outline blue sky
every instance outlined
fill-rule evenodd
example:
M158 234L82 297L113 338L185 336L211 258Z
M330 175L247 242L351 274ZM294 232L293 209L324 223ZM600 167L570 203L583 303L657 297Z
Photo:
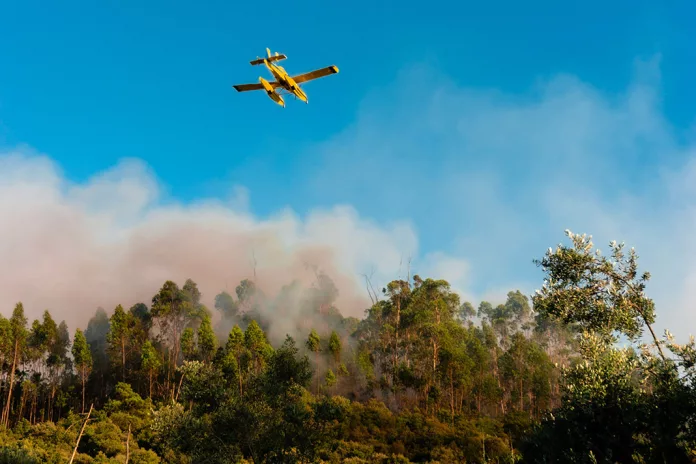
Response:
M682 266L684 253L695 251L681 234L689 227L693 205L687 168L694 158L696 43L689 29L696 7L686 2L575 2L440 2L427 9L422 2L316 2L244 4L225 2L25 2L5 2L0 19L0 144L4 152L43 153L54 162L60 179L84 186L128 157L142 160L140 167L115 173L147 183L155 179L164 193L157 201L189 203L212 198L228 199L242 188L246 196L236 197L256 218L267 218L288 207L307 225L311 214L345 204L351 208L347 216L376 231L394 232L403 224L417 237L416 266L452 279L463 292L481 298L518 286L531 291L540 281L531 260L562 239L564 228L597 234L600 246L615 238L635 245L655 275L665 269L662 282L656 277L656 292L669 308L673 327L682 309L692 268ZM306 85L310 105L290 101L284 110L259 93L237 94L230 85L255 81L266 71L247 64L267 47L288 55L286 70L298 73L335 63L341 73ZM414 240L400 236L408 249Z

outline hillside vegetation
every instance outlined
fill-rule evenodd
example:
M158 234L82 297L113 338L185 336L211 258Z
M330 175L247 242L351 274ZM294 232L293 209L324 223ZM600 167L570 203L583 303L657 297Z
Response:
M696 396L693 383L696 345L677 345L668 334L661 338L654 332L655 309L644 288L650 276L638 270L636 254L613 242L608 257L596 251L589 238L568 233L569 243L550 250L536 263L545 273L543 285L531 299L519 291L510 291L502 304L462 301L446 281L416 275L388 283L384 289L367 288L373 301L363 319L347 318L334 306L338 293L329 276L318 272L316 284L307 289L294 282L270 297L250 279L241 282L233 295L223 292L215 297L215 308L205 308L195 281L165 282L151 300L128 308L98 309L84 331L56 322L47 309L41 320L29 321L20 302L0 317L0 463L201 463L573 463L696 463ZM631 342L627 348L618 348L619 337Z

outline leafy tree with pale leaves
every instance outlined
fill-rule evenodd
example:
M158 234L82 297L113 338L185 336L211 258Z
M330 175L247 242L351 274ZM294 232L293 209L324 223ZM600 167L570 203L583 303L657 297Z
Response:
M681 377L676 367L681 367L686 373L693 372L692 351L678 347L668 341L667 346L677 357L678 363L666 357L652 328L655 318L654 304L645 294L645 286L650 276L646 271L639 276L635 250L625 253L623 244L611 243L611 257L607 258L594 248L591 237L566 232L573 246L559 245L555 250L549 249L543 259L537 262L547 274L544 285L534 298L535 309L543 316L578 325L582 331L580 342L581 362L563 369L563 397L561 406L548 416L523 443L522 450L526 460L532 463L558 461L575 463L594 462L658 462L683 463L692 462L696 441L692 424L696 423L696 392L688 374ZM654 356L650 346L616 348L614 344L619 334L636 343L646 326L660 355Z
M596 333L610 341L618 333L636 341L642 334L643 328L647 327L660 354L664 359L664 354L652 327L655 320L655 303L644 294L650 275L647 271L639 275L637 262L638 256L633 248L626 253L624 244L610 243L611 253L609 257L602 255L599 249L595 250L590 236L575 234L566 229L573 246L559 245L555 250L550 248L542 259L535 261L546 274L543 287L533 297L534 308L537 312L556 317L565 323L578 323L586 330Z

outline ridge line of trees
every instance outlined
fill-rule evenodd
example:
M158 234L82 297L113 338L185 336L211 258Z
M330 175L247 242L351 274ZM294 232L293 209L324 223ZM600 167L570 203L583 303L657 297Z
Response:
M316 285L303 289L293 282L271 298L248 279L236 287L236 298L223 291L215 297L215 309L222 317L215 326L195 282L189 278L182 287L167 280L148 304L118 305L110 316L99 307L84 331L76 327L72 339L64 321L57 325L48 310L30 325L19 302L9 318L0 315L0 445L47 462L62 462L79 417L91 403L96 408L75 455L79 462L123 462L127 453L129 462L431 462L695 462L696 441L692 424L696 416L696 395L693 390L695 344L677 345L669 335L661 341L654 333L655 305L644 293L650 274L638 272L636 253L612 242L610 256L601 256L587 236L566 232L572 244L551 249L536 263L546 273L543 287L530 299L518 290L509 292L503 304L462 302L446 281L415 276L387 283L361 320L343 317L334 303L339 293L328 275L318 272ZM269 315L294 315L284 335ZM630 348L616 348L620 335L634 343ZM652 345L639 342L644 331L650 334ZM36 449L18 445L36 442Z

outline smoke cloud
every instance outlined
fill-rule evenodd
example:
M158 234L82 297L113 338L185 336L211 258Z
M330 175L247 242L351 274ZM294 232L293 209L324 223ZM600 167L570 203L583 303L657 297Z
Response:
M645 60L635 59L633 76L620 91L607 92L576 76L561 74L542 76L526 92L511 94L500 90L462 85L459 76L451 76L426 64L405 67L397 79L367 97L356 122L318 148L316 158L307 163L314 190L330 192L324 202L348 197L360 212L412 218L415 224L428 224L419 233L422 244L436 243L451 256L464 256L471 269L438 260L438 267L451 281L462 280L468 301L503 301L506 291L519 289L529 296L541 285L544 275L533 263L550 246L568 242L562 231L593 234L594 244L607 254L609 242L614 239L638 250L640 269L652 273L646 292L656 302L657 320L654 328L660 335L667 328L683 343L696 326L696 243L692 237L696 218L696 138L684 125L674 125L664 107L668 96L663 93L660 55ZM329 175L334 172L345 173L339 178Z
M285 305L273 301L282 287L298 279L304 289L317 280L311 265L327 273L339 289L336 305L344 316L361 317L370 303L362 274L370 274L377 288L392 279L406 276L409 256L411 275L447 279L466 302L501 301L509 289L531 294L544 277L531 260L564 239L562 230L594 234L596 245L606 251L609 240L624 241L639 251L641 268L653 274L647 293L656 301L658 318L654 328L660 333L667 328L683 341L694 326L693 302L696 297L696 246L691 234L696 220L696 145L667 120L661 105L659 58L636 64L636 73L623 92L609 95L573 76L552 76L524 97L462 86L436 70L421 66L408 69L391 85L365 98L355 123L296 158L303 180L277 192L307 199L320 194L325 205L350 200L351 205L313 211L302 217L287 209L262 219L249 214L250 193L240 187L230 200L205 199L188 205L169 201L155 175L139 160L126 160L82 183L69 183L52 160L23 148L0 155L0 312L8 315L16 301L23 301L31 318L49 308L56 319L83 327L99 305L110 313L117 304L148 303L167 278L182 285L188 277L198 283L205 304L212 310L215 295L226 289L232 296L241 279L254 277L254 259L258 286L274 303L266 308L276 336L293 326L303 304L303 291L284 292ZM386 218L406 217L425 226L418 235L410 222L374 223L356 212ZM419 253L419 240L445 252Z
M70 183L50 158L21 149L0 154L0 256L4 259L0 271L0 312L7 316L18 301L23 302L29 319L37 318L48 308L56 321L65 320L72 331L77 327L84 328L97 307L103 307L109 315L118 304L128 307L140 301L150 305L152 297L167 279L182 285L188 277L195 281L203 295L202 302L214 312L214 297L224 289L235 297L235 288L243 279L256 277L257 286L272 298L285 286L296 280L306 288L316 281L316 268L329 275L340 292L336 304L344 316L362 317L370 303L362 274L371 274L377 282L396 278L402 257L417 252L417 238L409 223L394 223L384 228L363 219L351 207L339 206L329 210L315 211L302 218L287 209L267 219L258 219L244 210L249 198L243 188L231 201L206 200L187 205L166 201L154 174L140 160L127 160L83 183ZM279 335L289 324L277 319L293 317L300 293L296 292L283 313L267 315ZM448 269L454 264L444 256L444 267ZM442 266L431 259L435 269Z

